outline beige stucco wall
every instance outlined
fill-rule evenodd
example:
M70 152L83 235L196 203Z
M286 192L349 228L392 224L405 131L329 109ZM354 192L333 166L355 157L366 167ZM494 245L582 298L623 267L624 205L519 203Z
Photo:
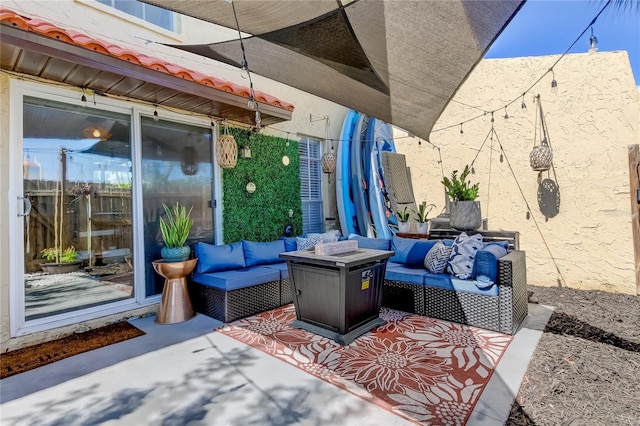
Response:
M521 248L526 250L528 282L535 285L554 286L559 282L573 288L606 290L634 294L636 290L631 218L627 145L640 143L640 97L633 78L627 53L618 51L567 55L554 69L559 88L555 95L551 90L551 73L525 95L526 110L521 109L521 98L506 109L510 118L504 119L504 105L520 95L557 60L558 56L482 60L460 89L435 126L435 130L454 125L451 129L433 132L430 141L441 149L444 172L446 176L472 161L491 128L490 114L463 125L463 135L457 124L496 108L494 125L500 142L513 169L512 173L506 161L499 163L500 147L494 137L493 162L490 162L490 138L478 156L472 181L480 182L480 198L483 213L488 219L489 229L520 231ZM536 107L532 97L540 93L554 156L554 162L561 199L559 214L547 221L540 211L537 199L537 173L530 168L529 155L533 147ZM418 146L417 139L406 138L396 141L397 150L405 155L411 169L416 200L436 203L439 211L444 207L444 192L440 183L442 177L437 150L425 142ZM532 219L526 220L527 202L532 211ZM514 174L523 191L521 196Z

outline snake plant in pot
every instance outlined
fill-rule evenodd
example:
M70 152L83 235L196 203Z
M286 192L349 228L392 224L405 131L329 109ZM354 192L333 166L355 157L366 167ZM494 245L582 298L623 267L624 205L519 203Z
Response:
M193 222L190 217L193 206L187 211L186 207L176 202L175 206L171 209L163 202L166 218L160 217L160 228L165 245L160 252L165 262L176 262L188 260L191 251L190 247L185 244L190 232Z
M417 221L417 230L419 234L428 234L429 224L428 214L436 207L435 204L428 204L424 201L418 205L418 210L412 210Z
M453 171L450 178L444 177L441 183L445 186L446 192L452 202L450 212L450 226L455 229L462 230L474 230L479 228L482 223L480 202L476 200L479 190L479 183L472 184L467 178L471 171L467 164L458 178L458 170Z

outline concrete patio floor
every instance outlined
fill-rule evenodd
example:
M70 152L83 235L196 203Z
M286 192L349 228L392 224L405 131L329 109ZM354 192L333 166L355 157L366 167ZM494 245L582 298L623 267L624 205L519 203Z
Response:
M3 426L16 425L214 425L402 425L411 423L385 410L259 351L214 331L221 323L199 313L194 319L180 324L156 325L153 316L130 321L137 327L145 331L146 335L65 359L0 381L0 422ZM509 346L470 417L469 425L503 425L552 309L541 305L529 304L529 315Z

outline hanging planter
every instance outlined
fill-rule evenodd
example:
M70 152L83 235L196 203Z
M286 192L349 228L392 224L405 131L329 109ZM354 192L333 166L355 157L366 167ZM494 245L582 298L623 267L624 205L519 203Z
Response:
M234 136L228 133L227 124L225 119L224 128L224 134L218 137L216 148L216 157L218 165L223 168L234 168L237 163L238 148Z
M333 148L328 152L323 155L321 160L322 168L323 173L334 173L336 169L336 161L337 161L335 153Z
M536 125L535 129L537 134L538 124L538 115L539 117L539 124L541 128L541 135L542 139L540 145L535 146L536 138L534 134L534 147L530 154L530 166L535 171L546 171L551 168L553 159L553 153L550 144L541 104L540 95L537 95L538 109L538 113L536 119Z

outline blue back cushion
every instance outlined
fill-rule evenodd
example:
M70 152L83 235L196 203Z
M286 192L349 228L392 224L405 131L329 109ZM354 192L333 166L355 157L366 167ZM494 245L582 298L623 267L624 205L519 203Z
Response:
M389 259L389 261L417 267L424 267L424 258L429 251L435 244L438 240L422 240L398 237L394 235L392 238L391 250L395 252L394 256Z
M289 252L290 251L297 251L297 238L295 237L283 237L281 238L284 242L285 246L285 251Z
M268 242L256 242L243 240L242 242L246 264L247 267L259 265L273 264L274 263L285 262L285 260L279 257L279 253L285 252L285 240L279 240Z
M384 250L390 250L391 239L382 238L369 238L355 234L350 234L348 238L350 240L357 240L359 248L371 249Z
M245 260L242 242L238 242L219 246L201 242L197 242L194 246L195 255L198 260L196 269L196 273L202 273L231 270L245 267Z
M498 270L498 259L507 254L507 249L501 244L496 244L493 243L484 245L483 249L477 251L473 267L472 279L476 279L480 276L484 276L488 277L490 281L494 283L497 282Z

